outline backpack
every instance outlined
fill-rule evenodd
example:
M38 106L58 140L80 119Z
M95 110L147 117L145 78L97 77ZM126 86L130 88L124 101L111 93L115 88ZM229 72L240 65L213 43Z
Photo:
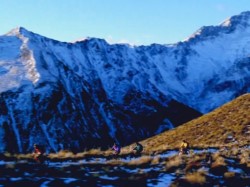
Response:
M143 151L143 147L140 143L138 146L138 151L142 152Z

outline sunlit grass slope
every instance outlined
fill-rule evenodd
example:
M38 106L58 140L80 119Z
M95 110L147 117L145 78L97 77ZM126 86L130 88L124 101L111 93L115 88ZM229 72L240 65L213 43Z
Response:
M190 144L191 147L203 148L210 147L215 147L230 146L235 145L242 146L250 143L250 94L245 94L213 111L196 119L182 125L176 128L162 133L158 135L152 137L141 142L145 148L145 153L157 151L161 152L167 149L171 149L178 148L180 144L183 139L187 140Z

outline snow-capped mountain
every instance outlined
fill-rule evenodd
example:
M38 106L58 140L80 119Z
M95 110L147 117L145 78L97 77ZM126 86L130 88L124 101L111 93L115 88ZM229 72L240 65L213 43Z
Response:
M88 38L82 41L71 43L60 42L38 35L20 27L0 37L0 101L1 105L0 116L0 151L21 152L30 151L34 142L45 144L51 150L57 151L61 149L82 150L87 147L107 147L114 141L118 141L124 144L156 134L199 116L199 112L206 113L242 94L250 91L250 12L244 12L238 16L234 16L217 26L202 27L185 41L170 45L153 44L149 46L136 46L117 44L110 45L104 39Z

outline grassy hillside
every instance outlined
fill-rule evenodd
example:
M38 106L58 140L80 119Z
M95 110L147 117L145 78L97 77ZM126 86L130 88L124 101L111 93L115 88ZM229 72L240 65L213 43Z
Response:
M219 147L236 145L241 146L248 144L250 144L250 94L245 94L213 111L205 115L180 126L172 130L170 130L145 140L141 142L145 147L145 152L159 151L159 152L163 151L167 149L171 149L178 148L180 144L183 139L187 140L190 144L191 147L199 147L203 148L210 147Z

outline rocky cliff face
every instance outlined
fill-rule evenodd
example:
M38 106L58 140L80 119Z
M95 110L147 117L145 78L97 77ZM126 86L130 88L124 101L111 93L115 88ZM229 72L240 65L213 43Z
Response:
M131 46L118 44L112 45L101 39L88 39L74 43L68 43L56 41L31 32L23 28L18 28L0 37L0 101L1 105L0 116L0 151L21 152L31 151L34 142L45 144L49 150L69 149L77 151L92 147L108 147L114 140L126 144L153 135L181 124L198 116L202 113L206 113L212 110L237 96L250 91L250 12L245 12L227 20L218 26L203 27L185 41L170 45Z

